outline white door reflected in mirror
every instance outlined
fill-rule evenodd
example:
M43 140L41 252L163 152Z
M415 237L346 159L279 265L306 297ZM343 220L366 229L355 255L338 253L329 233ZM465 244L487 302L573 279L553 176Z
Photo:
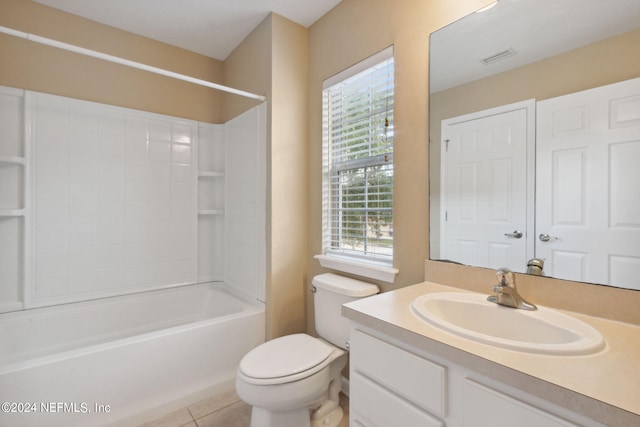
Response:
M442 121L442 133L445 143L441 159L441 241L439 257L471 265L487 266L493 268L507 267L514 271L525 272L527 259L533 258L533 246L526 237L534 234L520 231L530 228L526 218L533 214L527 211L527 200L531 195L532 178L527 175L528 162L532 160L534 101L530 100L449 119Z

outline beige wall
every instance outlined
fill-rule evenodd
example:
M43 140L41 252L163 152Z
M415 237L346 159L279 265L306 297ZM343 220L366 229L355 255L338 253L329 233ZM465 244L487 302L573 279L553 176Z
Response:
M428 34L486 4L489 0L345 0L307 30L277 15L271 15L240 45L224 63L190 52L77 17L25 0L1 0L0 5L0 25L35 34L268 96L268 155L267 246L268 338L305 330L313 331L312 302L307 290L313 275L323 272L313 257L321 251L321 93L323 80L390 45L394 45L396 66L395 149L396 176L394 233L396 267L401 271L394 284L379 283L385 291L419 282L433 270L450 281L465 280L468 276L467 270L447 265L423 269L428 253L428 110ZM0 34L0 84L220 124L256 103L208 89L39 45ZM591 286L576 284L583 291Z
M307 157L308 53L308 30L274 14L273 73L272 114L272 141L270 154L271 180L271 230L270 261L271 273L270 291L272 314L270 336L277 336L306 330L305 287L308 204L307 193Z
M269 159L267 169L267 338L298 332L304 332L306 328L305 311L305 275L307 231L307 142L307 121L308 54L307 29L275 14L270 14L225 61L224 72L226 84L241 89L267 95L268 102L267 141L267 155ZM231 118L242 111L251 103L237 98L225 100Z
M539 101L608 84L619 82L640 76L640 30L635 30L630 32L614 37L515 69L432 94L430 98L430 141L441 141L441 120L533 98ZM430 190L431 200L437 200L440 194L441 143L433 143L430 148ZM439 212L432 212L432 229L439 227ZM439 206L436 201L433 206Z
M272 43L272 16L269 16L253 30L233 52L225 59L222 69L223 82L230 87L266 96L269 107L271 106L272 82L272 53L271 49ZM257 105L254 100L225 93L223 97L224 109L224 122ZM268 116L271 117L271 107L267 109ZM270 120L266 120L269 127Z
M422 281L424 276L424 261L428 256L428 130L427 126L428 86L428 36L433 31L489 3L485 0L345 0L309 28L310 63L309 84L309 214L308 283L313 276L324 271L313 257L322 251L321 199L322 187L321 93L324 80L390 45L394 45L395 69L395 103L394 107L395 135L394 161L395 167L394 202L394 265L400 271L393 284L379 282L380 287L386 291ZM312 300L308 294L307 299L309 332L314 330Z
M268 155L267 246L267 313L267 337L273 337L305 330L305 269L307 200L306 167L308 46L306 29L277 15L268 16L243 43L223 62L107 26L26 0L1 0L0 5L0 25L172 71L268 96ZM0 85L15 87L212 123L222 123L256 105L256 101L49 47L0 33Z
M433 110L431 120L438 124L443 119L533 98L539 101L638 77L640 73L640 30L635 30L581 48L502 73L433 94L430 101ZM430 130L432 137L439 130L437 126Z
M213 123L222 123L221 92L184 82L46 46L0 33L0 85L23 88L48 93ZM0 5L0 25L28 33L34 34L131 60L209 81L220 82L222 74L222 62L191 52L104 25L26 0L1 0Z
M321 185L322 181L321 166L321 93L323 80L389 45L395 45L396 80L395 107L395 143L394 160L396 173L394 192L394 229L395 265L400 271L394 284L379 283L383 292L427 279L467 288L486 282L489 290L494 273L489 270L425 261L429 257L428 168L428 37L430 33L489 3L483 0L343 0L335 9L311 26L309 34L310 57L309 174L309 212L308 279L324 271L312 257L322 250L321 225ZM636 308L640 301L640 292L543 278L523 277L524 290L535 301L545 301L548 305L609 317L614 315L626 321L640 322ZM638 59L637 42L625 45L624 51L617 50L625 64L637 71L625 78L637 77ZM609 79L613 74L622 81L625 77L616 70L620 62L607 55L600 57L600 68L608 69ZM307 295L308 330L314 332L312 297ZM595 70L585 66L582 75L594 83L597 79L590 74ZM567 92L583 89L576 78ZM632 303L619 304L621 298Z
M539 101L608 84L619 82L640 76L640 30L636 30L522 67L433 94L430 101L431 115L430 140L440 142L440 123L444 119L533 98ZM440 144L434 144L430 150L431 186L432 195L439 192L440 182Z

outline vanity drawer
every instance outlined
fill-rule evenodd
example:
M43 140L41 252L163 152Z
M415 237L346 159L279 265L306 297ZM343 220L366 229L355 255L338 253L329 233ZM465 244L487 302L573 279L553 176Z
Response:
M464 412L465 426L473 427L494 426L544 427L579 427L575 425L552 414L530 405L524 402L483 385L467 377L464 381Z
M446 368L381 340L358 330L354 330L350 339L350 353L352 370L362 374L383 386L393 393L403 398L441 418L445 416L445 403L446 390L445 386L446 374ZM384 402L381 407L384 411Z
M350 403L352 410L351 422L356 426L377 427L415 426L428 427L444 427L444 423L412 404L374 382L356 371L350 380Z

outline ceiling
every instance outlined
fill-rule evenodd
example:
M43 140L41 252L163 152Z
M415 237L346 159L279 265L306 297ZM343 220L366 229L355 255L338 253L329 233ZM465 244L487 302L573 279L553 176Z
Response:
M272 12L276 13L307 28L342 0L33 0L39 3L104 24L202 54L223 61L246 37L261 22Z
M500 0L496 6L482 13L474 13L432 34L430 49L430 89L432 93L528 64L638 28L640 24L640 0L587 1L583 0ZM489 64L484 63L485 59L510 50L515 54Z

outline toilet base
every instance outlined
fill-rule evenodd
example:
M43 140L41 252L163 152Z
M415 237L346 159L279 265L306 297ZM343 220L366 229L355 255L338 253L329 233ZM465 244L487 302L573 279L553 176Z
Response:
M309 407L294 411L271 411L257 407L253 407L250 427L270 427L274 426L283 427L338 427L343 417L343 409L338 406L334 410L320 418L311 419Z
M339 406L331 412L325 415L324 417L311 420L311 427L337 427L341 421L343 417L343 409Z
M298 410L284 411L272 411L253 406L252 411L251 422L250 427L270 427L274 426L285 427L311 427L310 418L310 413L309 409L305 407Z

